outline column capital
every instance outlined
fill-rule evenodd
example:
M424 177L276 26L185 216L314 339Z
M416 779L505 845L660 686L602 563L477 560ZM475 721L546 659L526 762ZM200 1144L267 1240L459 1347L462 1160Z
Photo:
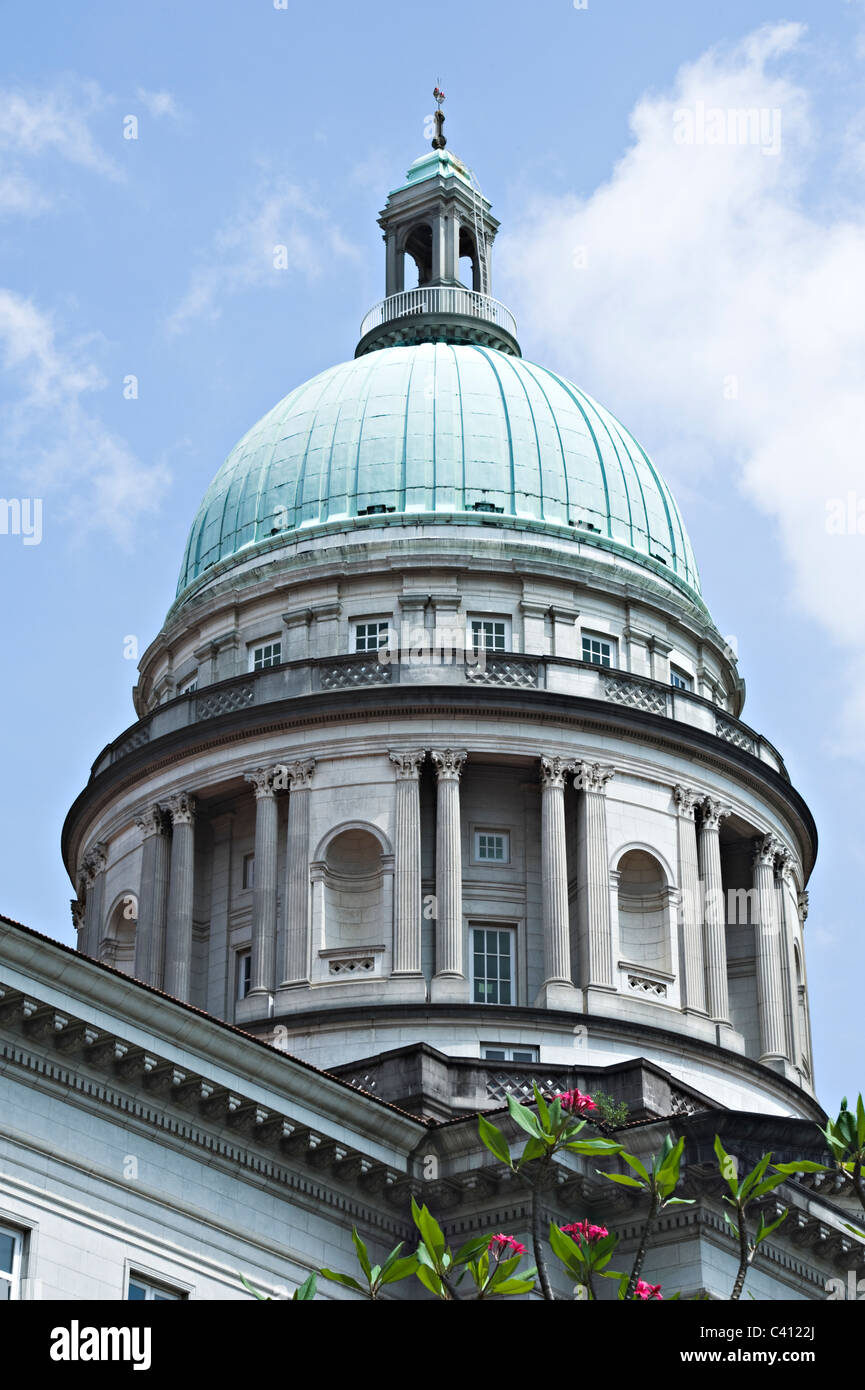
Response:
M606 784L615 774L615 768L609 764L581 762L575 765L574 776L574 786L578 789L601 794L605 793Z
M81 933L85 925L85 905L80 899L74 899L70 901L70 906L73 923L73 927L77 935Z
M316 763L315 759L299 759L280 767L280 772L285 772L287 775L290 792L310 788Z
M136 825L141 830L143 839L155 834L165 835L168 829L164 809L156 803L143 809L136 818Z
M802 924L807 919L809 910L809 894L807 890L803 889L798 893L797 900L797 908Z
M574 761L564 759L558 756L549 757L541 756L541 782L543 787L564 787L566 774L574 772L575 766Z
M90 888L100 873L104 872L107 864L107 845L101 841L96 841L84 854L79 872L79 878L83 880L85 887Z
M773 868L775 860L782 847L778 839L773 834L767 834L754 840L753 863L755 867L759 865Z
M720 828L721 821L732 814L732 807L713 797L705 797L699 803L701 814L701 824L703 829L716 830Z
M277 767L264 768L260 767L250 770L244 774L244 780L252 785L255 799L270 798L274 797L276 789L275 781L279 776L281 769Z
M172 826L183 825L191 825L194 821L197 808L196 798L193 794L186 792L181 792L167 798L164 807L171 820Z
M418 780L421 768L426 756L425 749L403 750L390 749L388 753L389 759L395 766L397 780Z
M430 756L435 768L437 777L439 781L453 780L458 782L464 764L467 758L467 750L454 750L449 748L444 750L430 750Z
M678 814L684 818L693 821L695 817L695 811L700 802L700 793L692 788L677 784L673 788L673 797L677 807Z

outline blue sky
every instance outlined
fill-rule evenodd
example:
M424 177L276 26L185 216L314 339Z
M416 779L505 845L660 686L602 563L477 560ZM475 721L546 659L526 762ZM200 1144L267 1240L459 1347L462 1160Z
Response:
M722 633L735 635L749 694L744 717L780 747L817 820L822 839L806 933L818 1086L825 1105L864 1086L860 1013L865 967L859 898L865 863L860 823L865 727L865 534L827 524L834 502L865 499L865 95L865 5L847 2L699 5L677 0L508 3L274 7L273 0L82 7L5 3L0 18L0 384L3 495L44 499L42 543L0 535L5 657L2 687L2 911L70 942L69 886L58 851L61 822L100 748L133 720L128 636L146 648L172 599L189 523L209 480L236 439L294 385L353 353L360 317L383 292L383 252L375 214L423 143L434 81L445 87L448 142L475 170L503 225L494 256L494 291L517 312L524 355L570 375L629 425L667 476L689 523L709 604ZM780 112L780 145L676 143L673 126L699 106ZM290 246L289 270L272 269L272 244ZM137 399L123 395L127 377L137 377Z

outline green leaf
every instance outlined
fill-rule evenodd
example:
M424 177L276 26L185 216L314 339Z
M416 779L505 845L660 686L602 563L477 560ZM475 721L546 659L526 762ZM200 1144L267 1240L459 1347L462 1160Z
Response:
M247 1280L245 1276L241 1273L239 1276L243 1284L248 1291L254 1295L254 1297L260 1301L273 1301L270 1297L261 1293Z
M657 1183L662 1195L665 1196L673 1191L678 1181L681 1158L683 1153L685 1141L683 1135L673 1148L672 1141L668 1136L665 1142L663 1153L664 1155L657 1172Z
M744 1179L740 1188L739 1197L744 1203L753 1199L753 1189L760 1183L772 1157L771 1152L763 1155L755 1167Z
M861 1151L865 1144L865 1101L863 1101L863 1095L860 1093L857 1099L856 1115L857 1131L857 1143Z
M292 1295L292 1301L310 1301L314 1299L317 1291L316 1275L313 1271L299 1287L295 1289Z
M720 1174L724 1179L732 1196L736 1198L738 1194L738 1189L735 1175L736 1171L735 1164L731 1157L725 1150L719 1136L716 1134L714 1142L714 1151L718 1160ZM733 1176L727 1176L728 1172L732 1172Z
M549 1131L550 1127L550 1119L548 1107L534 1079L532 1083L533 1087L534 1096L538 1111L538 1115L541 1125L545 1131Z
M420 1264L415 1272L420 1282L431 1292L440 1298L443 1296L444 1290L441 1280L434 1270L430 1269L426 1265Z
M787 1175L801 1173L830 1172L833 1170L826 1165L806 1160L800 1160L795 1162L780 1164L774 1164L773 1166L777 1172Z
M492 1291L495 1296L508 1296L521 1294L529 1292L534 1288L535 1278L521 1277L507 1280L501 1283L496 1283Z
M779 1173L771 1176L765 1180L749 1194L748 1200L753 1201L773 1190L784 1181L784 1175Z
M623 1186L640 1189L645 1189L645 1184L639 1180L623 1174L617 1174L603 1173L602 1170L596 1170L600 1175L613 1182Z
M757 1231L754 1242L755 1250L760 1243L783 1223L788 1214L788 1209L785 1208L781 1215L773 1222L766 1225L763 1214L761 1211Z
M555 1256L559 1258L569 1271L583 1279L586 1261L580 1245L569 1236L563 1233L555 1223L551 1223L549 1237L550 1246Z
M592 1156L607 1156L612 1157L622 1152L622 1146L612 1141L602 1139L567 1142L564 1147L575 1153Z
M365 1244L358 1234L357 1230L353 1226L352 1231L352 1238L356 1251L359 1264L368 1281L372 1282L370 1262Z
M735 1237L739 1238L739 1229L737 1224L732 1219L729 1213L726 1211L723 1213L725 1222L729 1225Z
M425 1245L430 1253L436 1260L440 1261L446 1249L446 1243L441 1227L425 1205L421 1208L417 1208L413 1198L413 1208L412 1213Z
M329 1280L350 1288L361 1293L366 1294L367 1290L355 1279L351 1276L324 1268L320 1268L319 1272L321 1276Z
M845 1228L859 1238L865 1240L865 1232L849 1224L845 1223Z
M696 1199L685 1199L674 1197L663 1200L663 1206L666 1207L672 1205L691 1205L695 1203Z
M516 1167L520 1168L525 1164L532 1161L546 1153L549 1147L548 1142L544 1139L532 1137L528 1139Z
M396 1260L385 1268L380 1281L383 1285L401 1280L417 1272L419 1263L417 1255L415 1254Z
M503 1133L480 1113L478 1117L480 1138L486 1147L493 1155L511 1169L512 1161L508 1144Z
M458 1249L453 1258L455 1265L465 1264L475 1259L486 1250L489 1244L489 1237L485 1235L473 1238L466 1242Z
M645 1167L637 1157L622 1150L620 1156L647 1184L649 1181L649 1175Z
M507 1097L508 1108L511 1116L522 1129L535 1138L543 1139L543 1132L537 1118L533 1112L516 1101L512 1094L508 1092Z

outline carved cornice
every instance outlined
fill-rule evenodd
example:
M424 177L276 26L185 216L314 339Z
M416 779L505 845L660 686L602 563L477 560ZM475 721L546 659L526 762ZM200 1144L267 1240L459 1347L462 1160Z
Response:
M693 821L695 817L695 811L700 802L700 793L691 788L678 784L673 787L673 796L679 815L686 819Z
M83 882L85 889L91 888L99 874L103 873L107 865L107 845L101 841L97 841L84 854L79 872L79 880Z
M459 781L462 769L468 755L466 750L454 750L449 748L442 750L431 750L430 756L436 771L438 781Z
M155 834L166 835L168 831L168 825L164 809L157 804L153 804L141 812L136 818L136 825L141 831L144 838Z
M581 762L575 766L574 785L577 789L598 794L605 793L606 784L615 774L615 768L608 764Z
M274 780L280 776L282 769L278 767L263 768L259 767L244 774L244 779L252 785L255 799L272 799L277 788Z
M424 749L406 751L389 749L388 753L389 759L395 766L397 780L418 780L421 767L427 754Z
M310 789L316 763L314 759L292 761L286 765L289 787L292 792Z
M755 867L759 865L772 867L782 847L778 839L773 834L768 834L754 841L753 862Z
M76 933L80 933L85 924L85 904L79 899L74 899L70 901L70 906L73 923L73 928Z
M706 797L700 802L701 820L701 827L705 830L718 830L722 821L732 814L732 806L712 797Z

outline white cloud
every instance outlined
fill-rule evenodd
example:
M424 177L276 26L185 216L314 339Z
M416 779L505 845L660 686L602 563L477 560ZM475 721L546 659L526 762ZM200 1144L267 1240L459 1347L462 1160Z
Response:
M833 213L833 177L849 160L849 148L832 149L814 117L809 92L784 72L787 57L803 46L803 26L781 23L758 30L733 49L713 49L679 71L671 92L643 97L630 117L633 142L606 183L586 198L533 199L498 256L520 315L521 335L616 410L653 422L655 455L681 492L702 472L731 473L745 494L775 524L788 561L790 593L803 612L819 621L849 659L846 687L857 694L842 715L844 750L865 754L865 535L828 533L830 499L865 498L865 204L839 173L844 213ZM733 113L751 108L766 115L750 129L757 143L730 143L729 134L750 131ZM779 114L780 148L768 153L775 112ZM688 112L693 143L677 143L676 132L687 127ZM708 117L715 110L724 115L711 126L720 143L710 143ZM815 151L820 155L819 181L812 177Z
M83 402L87 394L105 387L106 381L82 344L60 344L53 321L32 302L7 289L0 289L0 355L11 387L4 428L7 456L18 460L18 477L13 483L44 499L47 530L52 517L80 536L94 529L107 531L123 544L131 542L139 515L157 508L170 480L164 463L145 464L135 457L127 442L109 429ZM13 481L7 468L5 487L10 492Z
M53 157L110 178L121 178L119 168L98 144L91 130L92 118L108 104L97 84L66 81L53 89L39 91L7 88L0 88L0 216L22 215L31 216L43 212L53 204L47 190L36 185L29 165Z
M238 215L216 232L191 277L187 292L167 320L167 330L171 336L185 331L196 318L218 319L222 300L233 294L259 285L276 285L294 276L314 280L334 258L353 259L358 253L331 221L327 211L311 201L304 190L283 178L269 178L264 180ZM285 269L277 268L275 258L285 260Z
M156 118L167 116L178 118L180 113L174 98L172 94L166 91L152 91L139 87L137 91L138 100L143 104L150 115Z

